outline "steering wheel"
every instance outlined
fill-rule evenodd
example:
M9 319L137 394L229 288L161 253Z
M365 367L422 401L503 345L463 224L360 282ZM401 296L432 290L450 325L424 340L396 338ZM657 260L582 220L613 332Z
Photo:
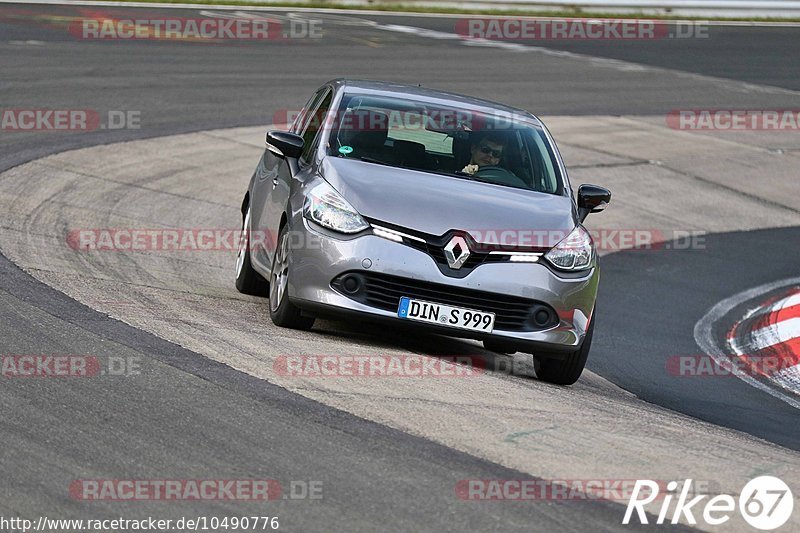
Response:
M500 166L485 166L479 168L474 174L475 177L480 178L481 181L497 184L523 188L529 188L527 184L514 173Z

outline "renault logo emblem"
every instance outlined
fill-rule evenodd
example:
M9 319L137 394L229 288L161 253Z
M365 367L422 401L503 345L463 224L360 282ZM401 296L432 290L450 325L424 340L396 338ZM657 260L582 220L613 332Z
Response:
M455 269L460 269L469 257L470 253L466 240L462 237L457 235L450 240L444 248L444 254L450 268Z

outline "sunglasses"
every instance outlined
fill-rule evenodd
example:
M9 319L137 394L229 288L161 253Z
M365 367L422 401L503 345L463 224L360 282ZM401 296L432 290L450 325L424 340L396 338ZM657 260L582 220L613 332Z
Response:
M482 153L487 155L492 154L490 155L494 158L500 158L502 155L502 150L498 150L492 149L489 146L483 145L479 147L479 149Z

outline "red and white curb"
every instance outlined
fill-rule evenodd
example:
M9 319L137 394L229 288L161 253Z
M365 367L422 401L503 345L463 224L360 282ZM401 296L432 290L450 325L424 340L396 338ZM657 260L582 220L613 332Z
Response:
M800 409L800 278L791 278L770 283L741 292L717 303L695 324L694 337L698 345L719 364L728 368L733 357L752 363L748 367L758 370L747 372L738 366L732 370L734 375L749 384L795 407ZM749 311L732 325L723 341L715 329L717 323L736 308L750 303ZM774 362L767 366L758 363L765 360Z
M753 309L731 328L727 337L727 343L732 352L744 359L755 361L753 368L760 368L761 377L792 393L800 395L800 287L794 287L778 298L765 301ZM777 361L773 371L758 365L758 361L770 358Z

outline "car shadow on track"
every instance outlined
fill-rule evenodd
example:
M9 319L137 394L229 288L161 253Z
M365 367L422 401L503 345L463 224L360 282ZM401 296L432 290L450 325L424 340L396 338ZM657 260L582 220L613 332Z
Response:
M401 324L389 327L368 322L353 323L318 319L311 332L327 337L365 343L365 352L384 349L391 350L405 350L414 354L443 358L457 358L460 364L468 365L494 375L516 376L529 379L536 379L531 355L518 352L512 355L500 354L487 350L477 341L454 338L427 332L422 332L412 327Z

